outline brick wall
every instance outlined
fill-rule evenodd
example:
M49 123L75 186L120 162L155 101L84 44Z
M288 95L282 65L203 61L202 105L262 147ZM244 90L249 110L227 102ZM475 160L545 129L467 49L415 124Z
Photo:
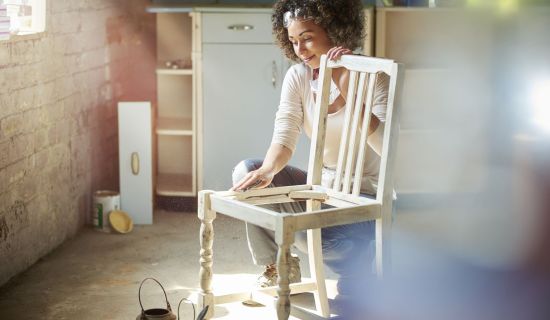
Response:
M121 101L156 101L154 70L155 66L155 16L145 12L146 0L125 1L121 0L48 0L47 21L46 33L0 42L0 285L35 262L73 235L90 220L92 192L104 188L118 190L118 153L116 102Z

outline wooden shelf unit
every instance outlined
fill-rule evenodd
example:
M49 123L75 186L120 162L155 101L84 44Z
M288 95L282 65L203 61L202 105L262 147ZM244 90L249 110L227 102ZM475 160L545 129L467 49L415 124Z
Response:
M178 196L182 197L195 196L197 191L196 184L196 143L197 133L196 118L195 79L196 69L192 58L194 50L194 14L187 11L165 11L152 8L147 10L157 14L157 67L156 71L158 100L155 112L155 131L157 139L157 165L156 194L160 196ZM178 65L178 68L171 68L170 65Z

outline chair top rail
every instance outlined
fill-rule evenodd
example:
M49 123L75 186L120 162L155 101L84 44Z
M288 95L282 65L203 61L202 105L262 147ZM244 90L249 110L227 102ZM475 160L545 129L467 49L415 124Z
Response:
M350 70L355 71L361 72L374 73L383 72L389 75L391 74L394 62L394 60L369 57L358 55L343 55L339 60L335 61L331 60L327 61L327 66L330 68L337 68L344 67Z

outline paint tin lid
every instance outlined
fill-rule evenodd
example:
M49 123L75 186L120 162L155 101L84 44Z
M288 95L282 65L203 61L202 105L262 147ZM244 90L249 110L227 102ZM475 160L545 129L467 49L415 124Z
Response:
M133 222L129 215L125 212L120 210L114 210L109 213L109 221L111 225L112 228L116 231L120 233L127 233L133 230Z

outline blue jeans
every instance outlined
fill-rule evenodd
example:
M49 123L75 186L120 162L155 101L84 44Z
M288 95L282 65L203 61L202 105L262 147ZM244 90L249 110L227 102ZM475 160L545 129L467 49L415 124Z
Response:
M375 221L367 221L358 223L329 227L321 229L322 241L322 246L324 262L330 270L337 274L340 278L338 286L340 291L345 291L345 280L349 279L352 284L356 278L363 279L372 273L372 265L374 258ZM274 232L257 226L247 223L246 228L249 248L255 264L260 265L267 265L275 263L278 247L274 239ZM274 177L269 187L278 187L282 186L306 184L307 172L295 167L287 166ZM239 163L233 171L233 182L235 183L240 180L249 172L261 167L263 160L255 159L248 159ZM290 213L305 212L305 202L290 203L272 204L264 206L269 209L281 212ZM307 253L307 241L306 230L295 233L295 247L299 250Z

